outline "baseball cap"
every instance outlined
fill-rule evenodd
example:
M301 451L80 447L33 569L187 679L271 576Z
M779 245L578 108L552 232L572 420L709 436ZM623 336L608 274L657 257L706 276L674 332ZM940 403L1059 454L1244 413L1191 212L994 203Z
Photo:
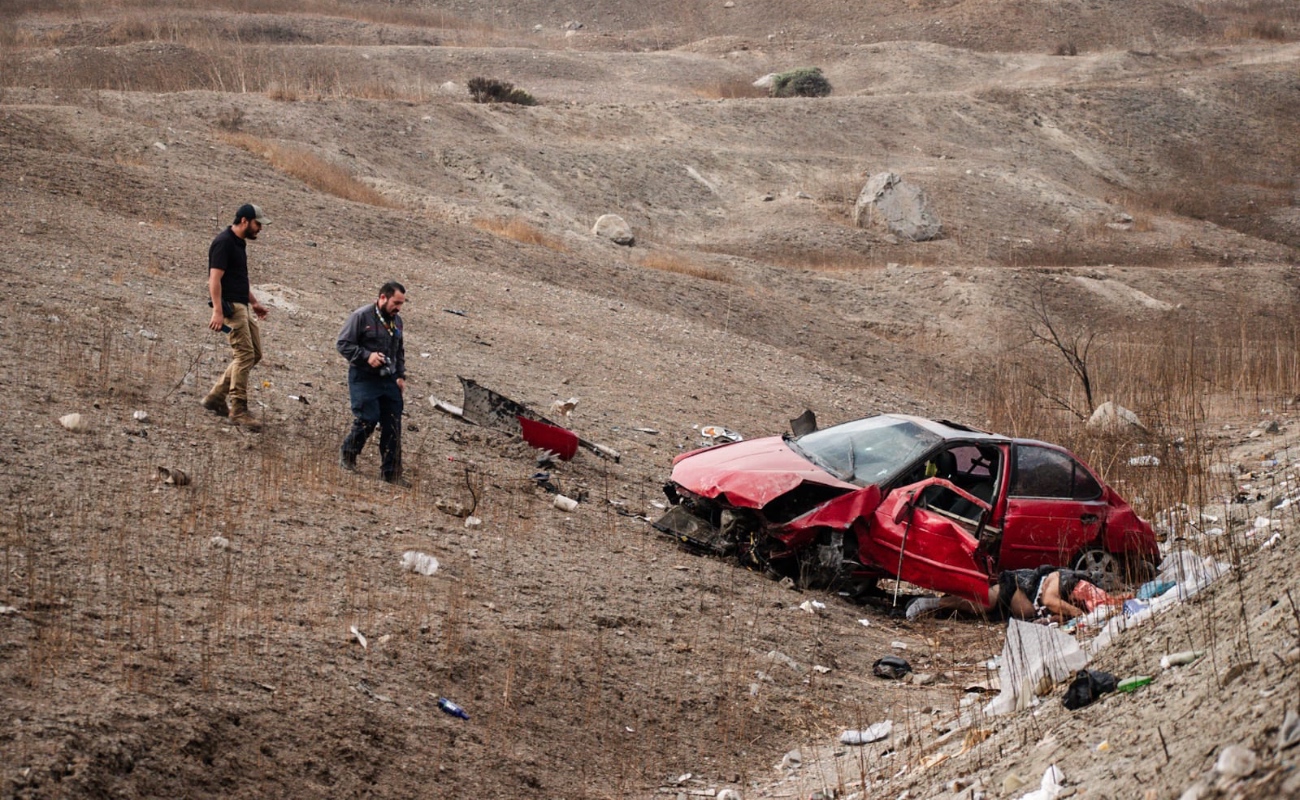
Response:
M270 220L264 214L258 205L246 203L240 206L235 215L236 221L241 218L257 220L261 225L266 225L270 224Z

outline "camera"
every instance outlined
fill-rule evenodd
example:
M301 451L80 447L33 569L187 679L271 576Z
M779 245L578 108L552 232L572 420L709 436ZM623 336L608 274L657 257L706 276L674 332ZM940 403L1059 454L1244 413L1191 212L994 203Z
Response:
M377 374L381 377L389 377L393 375L395 370L393 363L388 357L387 355L381 353L380 355L383 360L381 364L377 369Z

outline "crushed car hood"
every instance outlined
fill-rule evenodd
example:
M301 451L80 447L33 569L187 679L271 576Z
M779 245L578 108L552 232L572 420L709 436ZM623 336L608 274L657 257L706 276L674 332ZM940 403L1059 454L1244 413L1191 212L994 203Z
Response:
M675 483L693 493L708 498L717 498L725 495L725 500L735 507L759 508L805 483L814 483L853 491L861 488L839 479L800 456L788 447L781 437L768 437L724 445L684 454L677 459L671 477Z

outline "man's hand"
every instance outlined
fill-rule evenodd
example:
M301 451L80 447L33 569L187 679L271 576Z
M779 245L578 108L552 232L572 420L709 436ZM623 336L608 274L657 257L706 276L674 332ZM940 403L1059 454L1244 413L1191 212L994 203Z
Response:
M371 353L366 362L373 368L378 368L386 361L384 354L376 351Z
M268 314L268 309L255 299L251 299L250 306L258 319L265 319Z
M220 310L220 306L218 303L210 320L208 327L213 331L220 331L222 326L224 325L224 317Z
M405 378L398 378L396 382L400 392L404 393L405 387Z

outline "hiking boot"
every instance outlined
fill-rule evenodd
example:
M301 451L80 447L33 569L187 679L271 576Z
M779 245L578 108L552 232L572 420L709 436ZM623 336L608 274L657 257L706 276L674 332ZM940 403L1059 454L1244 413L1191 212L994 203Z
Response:
M357 454L341 451L340 454L339 465L344 471L352 472L356 472L356 462Z
M210 394L204 397L201 401L202 407L214 414L224 417L229 417L229 409L225 396Z
M260 432L262 428L261 424L248 408L246 404L237 401L230 407L229 418L230 422L251 432Z
M382 480L386 483L402 488L410 488L412 484L404 478L398 475L388 474L383 476L382 475Z

